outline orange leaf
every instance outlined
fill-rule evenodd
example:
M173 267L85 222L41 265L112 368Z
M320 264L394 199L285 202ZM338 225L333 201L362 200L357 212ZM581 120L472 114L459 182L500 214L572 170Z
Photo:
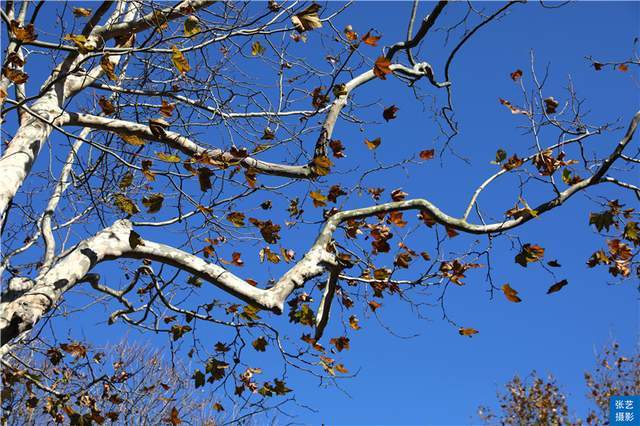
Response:
M479 333L479 331L472 328L462 328L462 326L459 330L459 334L463 336L468 336L470 337L478 333Z
M515 81L519 80L522 76L523 75L523 71L519 69L518 69L510 74L512 80Z
M373 71L376 76L381 79L386 80L386 75L392 73L392 70L390 68L391 63L390 60L383 56L380 56L376 61L374 65Z
M378 138L371 140L365 139L365 143L368 148L368 149L373 150L377 148L380 144L381 143L381 139L379 136Z
M502 287L502 290L508 300L515 303L520 303L522 300L517 296L518 292L514 289L508 284L504 284Z
M362 37L362 41L366 44L372 46L377 46L381 36L375 36L371 35L371 32L369 31Z
M433 159L435 155L435 150L433 149L429 149L431 150L426 150L420 151L419 156L422 160L429 160Z

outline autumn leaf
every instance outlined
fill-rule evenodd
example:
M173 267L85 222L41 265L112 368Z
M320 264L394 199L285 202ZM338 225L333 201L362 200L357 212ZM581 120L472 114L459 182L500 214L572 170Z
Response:
M109 60L109 59L108 55L104 55L101 59L100 65L102 69L110 80L115 81L117 81L118 77L115 73L115 64Z
M92 9L90 9L79 7L75 7L77 8L73 8L73 12L74 16L79 17L87 17L91 15Z
M367 139L366 138L364 142L369 150L375 150L381 143L381 139L379 136L378 138L371 140Z
M357 317L355 315L351 315L349 319L349 325L353 330L357 330L361 329L361 326L359 325L359 321Z
M213 406L214 409L219 412L224 411L224 407L218 402L215 402Z
M190 37L197 34L201 32L201 31L198 18L196 16L190 15L184 22L184 34L186 37Z
M348 370L345 368L343 364L335 364L334 366L335 370L343 374L348 374Z
M62 350L68 353L75 358L81 358L86 357L87 353L87 347L77 342L73 342L68 344L64 343L59 346Z
M386 80L386 75L392 73L392 70L390 68L391 63L390 60L383 56L380 56L376 61L374 65L373 71L376 76L381 79Z
M262 236L267 243L272 244L276 244L280 238L279 231L280 233L281 225L273 224L271 220L263 221L254 218L250 218L249 221L251 223L255 226L259 228Z
M545 108L545 112L548 114L552 114L556 112L556 108L559 106L559 102L557 102L553 97L549 97L545 99L544 100Z
M598 62L593 62L593 66L596 71L598 71L602 70L603 66L603 64Z
M173 426L177 426L183 423L179 416L179 413L176 407L173 407L168 418L167 418L163 420L169 423Z
M80 52L80 53L85 54L89 52L94 50L95 48L94 44L87 44L88 41L87 37L81 34L76 35L72 34L67 34L63 39L68 41L72 41L76 46Z
M124 191L125 190L132 184L133 178L133 174L131 171L127 171L120 180L118 185L120 189Z
M256 351L261 352L265 352L266 350L267 343L266 338L261 336L252 342L252 345Z
M227 220L231 222L235 227L241 227L245 225L244 218L245 220L245 216L243 213L239 212L232 212L227 215Z
M213 172L209 169L205 167L202 167L198 168L198 178L200 186L201 191L204 192L212 188L210 178L213 174Z
M515 303L519 303L522 301L519 296L518 298L518 293L519 292L514 289L508 284L504 284L501 288L506 298L510 301Z
M168 101L162 100L162 103L160 109L160 114L168 118L172 116L172 114L175 108L175 104L171 103L166 102Z
M4 76L11 80L15 84L21 84L25 83L28 79L28 74L16 69L5 67L2 72Z
M129 215L133 215L134 214L139 213L139 209L133 200L130 199L123 194L116 194L114 198L114 205L120 209L120 210Z
M511 78L514 82L519 80L522 76L523 75L523 71L519 69L518 69L510 74Z
M333 164L329 158L325 156L318 156L313 159L312 166L312 171L319 176L325 176L330 173L330 169Z
M323 27L318 14L318 12L321 8L321 6L315 3L313 3L301 12L291 17L291 20L293 24L295 29L300 33Z
M470 337L478 333L479 333L479 331L475 329L471 328L466 328L460 327L458 333L463 336L468 336Z
M179 163L182 161L180 157L174 154L168 154L161 152L156 152L156 156L162 161L170 163Z
M330 344L333 344L338 351L340 352L343 350L348 350L350 346L349 345L350 340L347 337L344 336L330 339Z
M314 201L313 202L314 207L319 207L326 206L326 203L327 197L317 191L311 191L309 194L310 198Z
M519 167L524 163L524 160L520 159L515 153L513 156L508 159L506 163L502 166L503 169L508 171Z
M152 165L152 161L150 160L143 160L141 163L142 168L142 172L145 178L149 181L155 181L155 174L151 169Z
M373 36L369 30L364 36L363 34L362 40L364 43L370 46L374 46L374 47L378 45L378 41L380 40L381 36Z
M561 264L556 260L552 260L548 262L547 261L547 265L551 267L561 267Z
M375 312L377 309L381 307L381 304L375 301L369 301L368 304L371 310Z
M435 150L433 149L429 149L431 150L426 150L420 151L419 156L422 160L429 160L433 159L435 155Z
M507 154L505 150L501 149L498 149L496 152L494 161L491 161L491 164L499 164L507 158Z
M173 51L171 58L174 65L179 72L183 75L191 70L190 66L187 60L181 51L175 45L171 47L172 53Z
M358 37L358 35L353 29L351 25L347 25L344 29L343 31L347 40L351 41L355 41Z
M116 112L115 108L112 103L103 96L101 96L98 102L99 106L101 107L102 111L105 115L110 115Z
M559 291L565 286L568 284L568 281L565 279L562 280L554 284L547 290L547 294L551 294Z
M383 113L383 117L387 122L391 120L396 118L396 112L400 109L394 105L392 105L389 107L384 109Z
M190 326L188 325L173 325L171 328L172 338L174 342L184 336L183 335L192 330Z
M622 72L627 72L629 68L627 64L623 63L617 65L617 69Z
M29 24L24 27L22 27L18 21L12 20L10 23L10 31L16 39L22 42L27 43L36 40L37 36L35 33L35 29L33 24Z
M147 213L151 214L156 213L161 209L164 199L164 195L160 193L156 193L142 198L142 204L148 209Z
M241 253L239 252L233 252L231 261L227 261L221 258L221 262L225 264L229 264L240 267L244 266L244 262L241 258ZM245 280L248 282L251 280Z
M265 52L265 48L261 45L259 41L255 41L252 45L251 48L251 55L254 56L260 56Z
M133 134L128 134L120 133L119 136L123 141L131 145L136 146L141 146L145 145L145 141L139 137Z
M514 261L524 267L527 267L527 264L535 262L541 260L544 255L545 250L541 246L527 243L522 246L521 252L517 254Z

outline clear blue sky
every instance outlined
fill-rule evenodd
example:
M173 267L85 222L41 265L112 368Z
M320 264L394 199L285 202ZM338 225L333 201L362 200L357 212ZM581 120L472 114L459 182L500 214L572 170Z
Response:
M479 423L475 413L479 405L494 404L496 391L515 374L526 375L532 370L555 375L569 396L571 410L583 417L587 410L583 373L594 365L594 352L615 338L626 352L632 351L637 340L638 322L637 285L630 280L621 285L610 278L605 269L586 269L585 260L605 242L588 225L588 212L600 208L581 194L562 208L527 224L516 233L525 242L534 242L547 248L546 260L558 259L564 268L556 272L558 280L566 277L570 284L557 294L544 294L555 279L537 265L524 269L513 262L514 253L507 239L497 241L492 260L496 285L508 282L519 291L524 303L510 304L500 293L491 301L483 269L468 274L466 287L451 288L446 297L447 313L458 323L481 330L473 339L459 336L456 329L443 320L438 306L425 310L427 319L419 320L407 305L386 297L378 316L382 323L407 339L393 336L372 316L361 319L362 330L351 333L351 350L340 353L340 359L357 377L339 382L341 389L321 386L315 378L290 370L287 384L296 391L298 401L317 409L317 413L291 406L301 424L408 424L455 425ZM462 130L453 143L458 154L473 160L470 165L450 155L410 169L410 173L377 174L366 182L368 186L401 187L412 196L428 198L452 215L461 215L471 192L497 167L489 163L497 149L525 153L531 144L530 136L523 136L517 126L524 123L498 103L498 97L520 100L520 92L508 75L519 67L529 79L531 49L541 72L548 63L550 72L546 94L566 101L569 77L582 98L592 123L610 122L620 118L625 127L638 106L638 72L595 71L584 58L589 55L606 60L622 60L630 56L639 25L639 2L580 2L549 10L538 4L516 5L505 18L482 29L462 50L452 66L456 115ZM442 146L440 135L429 114L402 83L392 78L365 86L357 95L360 103L378 102L368 117L380 121L381 107L395 104L400 108L397 120L359 130L356 126L339 124L333 136L346 144L349 164L372 162L372 154L361 144L364 137L382 137L383 142L375 156L385 164L419 150ZM382 45L404 38L411 2L358 2L335 20L338 29L349 23L361 33L372 27L382 33ZM96 311L82 320L60 325L73 336L101 334L88 340L117 342L126 328L117 325L107 329L94 327L105 315ZM488 191L480 201L495 217L512 206L517 194L514 180ZM443 63L452 45L442 48L442 32L423 48L420 55L434 64L437 78L442 75ZM312 241L315 228L309 227L306 235L298 233L289 244L301 254ZM459 251L472 245L477 236L459 236L444 251ZM241 275L266 281L264 267L248 262ZM601 147L612 147L625 130L618 130L591 141ZM589 194L618 198L630 204L638 201L605 187ZM308 48L309 61L322 62L323 50ZM333 322L325 336L342 335L343 325ZM460 16L460 4L445 10L443 18L452 23L451 13ZM424 234L423 249L433 251L432 234ZM372 202L365 196L349 200L349 207ZM501 3L476 3L477 7L495 10ZM421 4L418 16L423 17L434 3ZM119 276L118 267L115 263L102 271ZM170 234L157 234L164 243L172 243ZM438 290L423 300L435 304ZM422 81L423 94L436 93ZM286 317L275 321L287 331ZM141 339L145 336L134 332L128 337ZM370 57L375 58L380 52L372 47ZM291 331L296 340L301 328ZM165 335L155 340L166 345ZM303 195L309 187L301 185Z

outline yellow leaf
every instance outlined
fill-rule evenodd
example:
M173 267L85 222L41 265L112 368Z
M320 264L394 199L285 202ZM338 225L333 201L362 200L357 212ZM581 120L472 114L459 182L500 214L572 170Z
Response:
M373 150L377 148L381 143L381 139L379 136L378 138L371 140L365 139L365 141L364 141L368 149Z
M265 51L265 48L261 45L259 41L255 41L252 45L251 52L252 56L258 56L262 55Z
M309 195L312 198L314 207L317 207L326 206L326 203L327 197L322 194L319 192L315 191L311 191Z
M134 201L122 194L116 194L114 199L114 203L116 207L117 207L125 213L129 215L135 214L139 212L139 208L137 206Z
M104 55L102 58L100 63L101 67L109 79L113 81L117 81L117 77L115 73L115 64L108 59L108 55Z
M320 10L321 6L314 3L301 12L291 17L292 22L296 30L301 33L307 31L322 27L322 24L318 15L318 11Z
M38 37L35 33L35 29L33 24L29 24L25 27L21 27L18 21L12 20L10 23L10 29L16 39L23 42L29 42L33 41Z
M201 30L199 26L199 22L198 18L192 15L185 20L184 25L184 34L187 38L188 37L195 35L201 32Z
M181 158L176 155L172 154L167 154L160 152L156 152L156 156L162 161L172 163L177 163L181 162Z
M511 288L509 284L505 284L502 286L502 290L504 294L508 300L515 303L519 303L522 301L520 297L518 297L518 293L515 289Z
M184 74L190 71L190 66L187 60L183 54L176 46L172 46L173 53L171 58L174 65L178 71L182 74Z
M329 174L330 168L333 164L329 158L325 156L318 156L313 159L312 169L316 175L320 176L324 176Z
M138 146L142 146L145 144L144 140L137 136L132 134L126 134L123 133L119 134L120 138L125 142L131 145Z
M78 8L74 8L73 11L74 16L79 17L87 17L91 15L92 9L83 8L81 7L76 7Z

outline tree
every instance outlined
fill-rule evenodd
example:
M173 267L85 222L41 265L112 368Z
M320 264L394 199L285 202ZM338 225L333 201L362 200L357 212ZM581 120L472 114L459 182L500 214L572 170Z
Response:
M496 150L494 173L480 182L460 217L427 199L411 197L387 179L388 187L367 187L367 176L408 169L453 153L460 127L455 116L453 66L467 43L487 25L493 25L519 2L511 2L487 11L440 1L420 20L417 1L411 9L407 39L383 40L382 29L339 29L332 22L349 11L345 4L275 3L252 4L189 0L170 5L143 1L105 1L91 9L60 4L7 2L2 15L8 38L0 87L7 144L0 160L0 222L3 238L2 276L4 293L0 305L1 355L32 345L48 320L69 312L73 292L90 290L91 301L109 306L108 323L125 322L137 329L166 334L176 346L201 365L192 372L195 388L213 384L214 389L242 399L254 411L270 398L290 393L283 376L263 379L254 356L274 348L285 364L325 378L351 374L333 355L350 348L348 334L323 338L332 304L343 306L345 329L358 330L359 318L348 310L359 300L368 312L380 309L383 296L400 298L418 307L421 289L464 284L465 275L489 262L493 242L564 206L574 196L605 185L611 186L603 210L591 213L590 223L607 236L606 249L596 250L588 265L607 265L612 276L622 279L637 275L638 215L624 199L640 192L629 180L639 159L631 146L640 113L625 118L629 125L588 124L575 90L560 102L545 92L545 79L516 68L509 77L522 88L522 104L500 98L500 103L523 123L535 142L527 153L514 145ZM415 146L414 156L389 163L352 164L343 158L357 148L343 144L334 130L339 123L364 126L375 119L365 113L370 94L363 89L388 85L393 80L440 98L434 121L442 129L441 146ZM519 189L509 196L509 205L481 211L478 202L485 189L501 178L520 178ZM439 27L458 37L437 68L419 51ZM446 240L465 235L485 236L486 246L453 256L443 250ZM545 248L518 240L515 261L523 267L543 261ZM301 341L284 336L277 315L284 314L303 330ZM244 264L259 262L276 274L241 278ZM198 337L207 324L224 330L213 349ZM610 66L625 73L638 59L612 63L590 60L596 71ZM509 283L497 288L490 279L490 290L501 290L512 303L521 301ZM461 336L472 336L479 331L447 317ZM375 153L383 141L369 134L361 147ZM387 122L394 120L400 108L386 103L381 116ZM63 37L51 35L58 32L41 17L58 15ZM119 264L125 281L114 287L114 264ZM424 235L436 242L429 250L417 247ZM409 231L409 213L416 214L420 228ZM563 289L566 279L551 285L549 294ZM460 13L468 29L456 34ZM615 138L616 143L594 145L590 141ZM53 335L47 351L61 348Z
M602 425L609 424L609 405L611 396L636 395L640 392L640 357L636 354L630 357L620 355L620 347L616 342L602 350L597 357L595 371L585 373L585 380L589 391L587 395L593 401L595 408L586 413L584 422L571 411L566 397L552 376L545 380L532 371L525 383L520 377L516 376L506 384L505 394L497 393L500 404L500 414L495 414L490 408L484 407L480 408L479 415L486 424L518 425L525 424L551 424L568 425L595 424Z

